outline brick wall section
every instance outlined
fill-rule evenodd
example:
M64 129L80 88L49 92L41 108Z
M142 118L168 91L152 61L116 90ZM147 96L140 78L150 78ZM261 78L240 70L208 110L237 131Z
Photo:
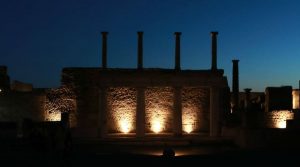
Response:
M264 127L271 128L285 128L286 124L285 120L290 120L294 118L294 113L290 111L286 111L282 110L284 111L276 111L268 112L264 112L264 121L263 123Z
M203 132L207 132L209 129L209 116L210 110L209 106L210 102L210 91L208 88L190 87L186 87L182 89L182 107L183 127L187 124L192 124L193 128L193 132L198 132L202 131Z
M108 100L107 107L107 120L111 120L107 122L108 130L109 133L122 132L120 123L125 120L129 125L130 131L128 132L135 132L136 126L135 128L136 122L136 93L137 95L136 89L132 88L124 87L115 87L111 88L108 88L107 93L107 102Z
M169 87L148 87L145 91L145 106L146 132L151 133L155 122L156 121L160 122L162 127L162 132L169 133L171 133L173 129L173 100L174 92L173 88Z

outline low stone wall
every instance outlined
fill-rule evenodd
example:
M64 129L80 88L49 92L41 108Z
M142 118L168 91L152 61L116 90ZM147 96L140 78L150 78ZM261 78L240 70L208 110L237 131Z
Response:
M7 93L0 96L0 121L6 121L19 122L26 118L31 119L35 121L43 121L44 119L44 111L45 97L45 93L42 89L42 91L24 92L7 92Z
M282 110L284 111L279 111L265 112L264 115L264 121L263 123L264 127L269 128L286 128L286 120L292 120L294 117L294 113L290 111L286 111Z

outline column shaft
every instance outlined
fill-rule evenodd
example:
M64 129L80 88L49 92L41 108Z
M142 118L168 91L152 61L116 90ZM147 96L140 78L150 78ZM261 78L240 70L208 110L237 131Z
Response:
M102 68L106 69L107 67L107 36L108 32L102 32Z
M216 69L217 71L217 38L218 32L211 32L212 44L212 59L211 70L215 71Z
M173 99L174 105L173 103L174 108L173 117L174 117L173 126L174 129L173 130L175 136L181 136L182 134L182 106L181 87L175 87L174 90L174 101Z
M143 137L145 134L145 89L143 88L137 88L137 101L136 118L136 136L139 137Z
M99 133L102 138L106 137L107 133L107 88L101 88L99 92L100 94L100 110L99 115L100 119L98 120L100 120L99 127L98 127L100 132L101 133Z
M139 31L138 33L137 31L138 37L138 69L143 69L143 32Z
M220 133L220 110L221 112L220 103L220 95L219 88L213 87L211 87L210 90L210 135L211 137L215 137L219 135Z
M176 32L174 33L175 35L176 40L175 45L175 70L179 70L181 69L180 64L180 38L181 32Z
M232 81L232 92L233 98L232 102L233 104L232 106L235 113L239 108L239 77L238 73L239 75L239 71L238 64L239 60L232 60L233 64Z

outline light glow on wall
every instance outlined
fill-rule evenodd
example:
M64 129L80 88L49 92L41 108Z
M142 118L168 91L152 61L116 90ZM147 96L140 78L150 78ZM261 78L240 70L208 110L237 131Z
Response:
M196 113L196 109L192 110L194 109L191 107L188 108L184 108L182 118L182 125L183 131L187 133L190 133L195 130L193 129L195 128L194 125L197 120L196 120L197 118L195 114Z
M292 91L293 105L293 109L299 109L299 90L294 90Z
M183 130L187 133L191 133L193 130L193 125L191 124L187 124L183 126Z
M174 100L173 95L173 89L169 87L147 87L145 90L145 121L146 125L145 129L146 133L172 133L173 131L173 106Z
M196 87L184 87L182 90L182 131L187 134L192 133L196 133L202 131L208 131L209 127L209 107L210 101L209 103L210 96L209 94L210 90L206 88Z
M274 111L270 112L271 116L271 128L286 128L286 120L289 120L294 118L294 113L290 111L286 110L282 110L278 111Z
M277 128L286 128L286 120L282 120L284 121L279 121L277 124Z
M158 133L162 131L162 122L158 119L154 119L152 123L152 124L151 128L152 126L151 130L156 133Z
M61 87L48 90L47 90L46 94L46 98L44 106L44 120L47 121L61 121L61 113L64 112L68 112L69 114L69 119L70 127L76 127L77 125L77 107L76 96L71 88L70 88L66 86L61 86Z
M112 87L107 90L107 111L108 127L108 132L111 133L123 133L125 134L135 132L136 128L135 124L136 122L136 90L132 88L124 87Z
M120 125L121 132L125 133L129 133L131 131L132 127L132 122L131 122L126 119L122 119L122 121L121 119L119 123L120 123L119 127Z
M57 112L52 112L50 113L46 112L45 116L45 120L48 121L61 121L61 115L60 111L55 111Z

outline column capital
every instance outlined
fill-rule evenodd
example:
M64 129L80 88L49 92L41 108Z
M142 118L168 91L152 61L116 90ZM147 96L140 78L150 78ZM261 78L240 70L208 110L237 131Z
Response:
M179 85L181 86L173 86L174 89L182 89L183 86Z
M240 61L237 59L233 59L232 61L233 63L238 62Z
M244 90L245 92L249 92L253 89L249 88L245 88Z
M143 35L144 32L142 31L138 31L137 34L139 35Z
M179 36L183 33L180 32L174 32L174 35Z
M136 89L146 89L146 86L135 86Z
M217 31L213 31L209 33L212 35L210 36L217 36L218 34L218 32Z
M103 35L107 35L109 33L105 31L104 31L100 33Z

